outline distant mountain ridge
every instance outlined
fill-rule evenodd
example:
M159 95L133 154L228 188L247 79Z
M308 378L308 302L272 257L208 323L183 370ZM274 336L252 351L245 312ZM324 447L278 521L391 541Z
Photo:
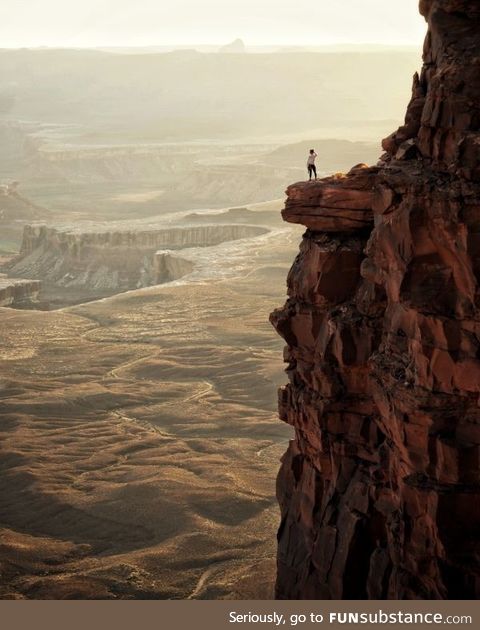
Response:
M115 54L92 50L5 50L0 50L0 70L3 80L0 89L0 120L38 121L43 124L73 125L77 130L127 131L133 136L142 135L157 140L239 138L303 132L317 128L386 119L402 120L406 94L410 89L412 76L420 61L418 52L333 53L297 52L254 54L201 54L193 50L154 54ZM295 78L295 91L287 88L286 77Z

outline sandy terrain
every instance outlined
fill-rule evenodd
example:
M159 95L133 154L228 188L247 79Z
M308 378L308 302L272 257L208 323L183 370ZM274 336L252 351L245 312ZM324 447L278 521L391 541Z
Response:
M274 232L274 237L258 237L244 242L243 254L236 242L233 263L224 248L222 267L233 270L226 277L216 274L126 293L99 301L51 312L0 310L2 333L0 347L1 469L1 596L7 598L270 598L274 576L275 533L279 517L273 487L279 458L285 450L290 431L276 419L276 387L285 380L281 358L282 343L268 324L268 313L283 300L286 271L297 249L301 230L289 227Z
M94 278L83 291L75 261L80 249L68 249L64 271L57 251L52 254L55 275L42 263L40 292L22 306L46 311L0 309L0 598L266 598L272 595L278 512L274 492L276 472L291 432L277 419L276 388L283 381L282 342L267 322L270 311L284 302L286 272L296 254L302 230L279 222L279 203L269 233L245 239L199 243L171 252L161 247L128 257L127 249L82 258ZM282 197L286 185L305 176L305 159L311 145L317 149L319 174L342 171L357 162L377 162L378 143L403 117L406 94L419 61L418 51L338 51L284 51L280 54L216 55L184 51L162 54L41 49L0 51L0 67L6 88L0 111L0 264L4 272L21 279L36 279L35 256L16 275L8 261L20 250L25 226L34 222L75 224L83 234L86 222L108 222L109 231L128 221L146 225L157 218L185 227L205 225L204 211L230 208L226 217L207 217L208 222L263 225L270 204L258 206L255 218L242 206ZM129 266L131 277L105 287L112 274ZM141 289L168 276L169 269L175 283ZM295 90L289 90L287 77L295 77Z

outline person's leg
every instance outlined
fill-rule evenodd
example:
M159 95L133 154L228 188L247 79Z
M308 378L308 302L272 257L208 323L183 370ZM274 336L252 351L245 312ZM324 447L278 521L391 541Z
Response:
M309 180L313 179L312 178L312 166L310 165L308 165L308 168Z
M314 166L313 164L312 168L315 178L316 180L317 178L317 172L315 164Z

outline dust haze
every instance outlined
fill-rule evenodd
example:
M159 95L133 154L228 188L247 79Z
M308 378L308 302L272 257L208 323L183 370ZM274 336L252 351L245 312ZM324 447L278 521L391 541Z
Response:
M270 46L261 49L226 40L226 47L151 49L0 49L0 289L1 509L1 596L5 598L271 598L275 573L275 533L278 523L274 476L291 433L276 418L276 389L285 381L281 342L268 324L268 313L285 298L285 280L303 230L281 222L280 213L287 184L305 178L306 155L312 146L317 150L319 175L341 171L358 162L376 163L381 151L378 140L400 125L412 76L420 63L420 50L408 47L360 46L310 49Z

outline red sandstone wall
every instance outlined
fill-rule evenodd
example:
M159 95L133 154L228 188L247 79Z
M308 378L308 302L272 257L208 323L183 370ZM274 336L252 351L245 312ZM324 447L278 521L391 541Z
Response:
M278 479L278 496L283 517L279 531L277 597L292 599L386 598L391 599L477 598L480 593L479 565L480 361L480 3L463 0L422 0L419 7L429 23L422 73L416 76L404 126L383 142L385 153L376 167L357 166L348 176L295 184L288 189L284 218L308 228L288 278L289 299L284 307L271 314L273 323L288 345L285 353L289 384L279 392L279 416L295 428L295 438L284 457Z

